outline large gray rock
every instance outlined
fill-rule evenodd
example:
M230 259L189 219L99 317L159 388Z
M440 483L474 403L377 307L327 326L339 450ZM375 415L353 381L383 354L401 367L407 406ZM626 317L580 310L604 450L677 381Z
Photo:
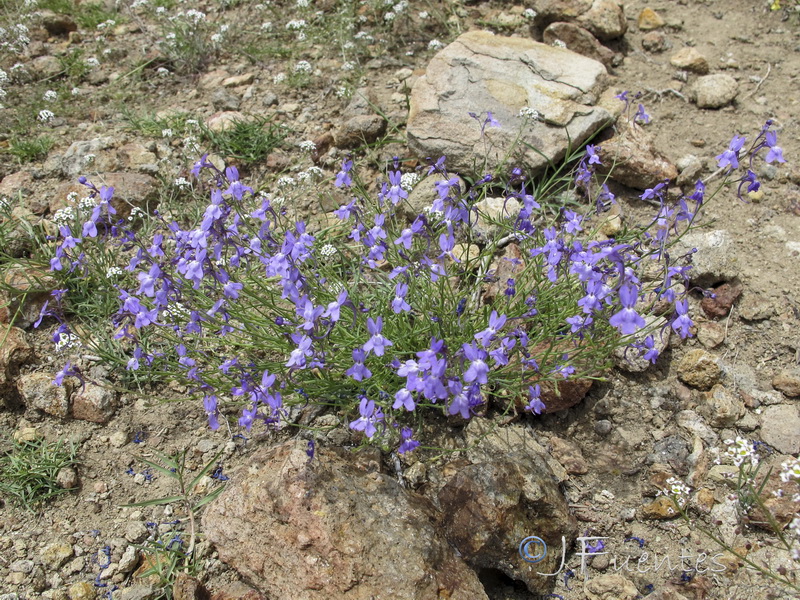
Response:
M371 468L379 463L343 450L320 448L310 463L303 440L294 440L259 453L250 460L247 471L233 478L226 491L205 511L202 528L219 553L219 557L270 598L314 600L337 598L350 600L447 598L473 600L488 598L476 576L435 529L435 511L425 499L407 491L392 478Z
M61 159L61 171L64 176L73 179L83 175L89 175L96 172L113 171L117 168L118 164L116 155L112 150L116 143L115 139L111 137L106 137L83 141L76 141L71 144Z
M612 121L623 110L623 104L605 92L607 72L601 63L564 49L550 46L528 39L497 36L485 31L473 31L462 35L436 55L429 64L424 76L419 78L412 89L407 130L410 149L422 158L447 156L447 166L452 170L466 174L477 174L485 158L492 165L499 164L519 138L517 158L534 171L544 168L550 160L557 162L563 158L570 143L574 148ZM526 123L518 114L524 106L537 110L541 119ZM502 127L485 127L483 137L480 124L485 118L489 110ZM468 114L477 113L479 123Z

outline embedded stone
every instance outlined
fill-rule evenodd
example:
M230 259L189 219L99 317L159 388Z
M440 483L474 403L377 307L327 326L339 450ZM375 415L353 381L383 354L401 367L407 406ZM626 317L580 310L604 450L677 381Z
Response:
M604 94L607 84L607 71L601 63L567 50L525 39L497 36L485 31L472 31L462 35L434 56L423 74L412 87L407 131L409 148L422 158L447 156L446 166L452 171L475 175L486 159L490 165L499 163L514 146L519 150L515 159L522 161L533 171L542 171L551 161L558 162L564 157L568 148L578 146L622 112L623 106L610 91ZM540 119L531 122L518 114L523 107L536 108ZM490 110L500 127L492 127L485 110Z
M671 47L671 43L665 34L660 31L651 31L644 35L641 42L644 50L655 53L660 53L666 51Z
M115 151L111 151L117 142L113 137L104 137L90 140L75 141L69 147L61 158L61 170L64 177L75 180L80 176L90 173L110 171L116 170L119 166ZM83 188L85 194L86 188Z
M488 598L477 576L463 561L434 527L438 517L430 502L402 487L394 478L379 472L378 462L366 461L364 455L333 447L319 447L312 465L309 461L305 440L293 440L257 453L249 460L249 468L232 477L223 494L205 510L202 529L225 563L245 577L248 582L268 596L290 600L322 600L345 597L356 600L384 597L390 589L392 597L424 600L446 596L453 599L475 600Z
M654 136L642 127L624 118L617 121L615 135L598 145L602 164L597 172L607 175L612 179L634 189L643 189L652 188L666 180L674 180L679 175L676 166L656 148Z
M477 237L484 242L496 241L500 236L512 230L511 226L520 212L522 207L517 199L509 197L487 197L473 205L478 212L477 218L472 227Z
M765 409L760 418L761 424L760 436L763 441L782 453L796 455L800 450L800 410L796 404L782 405L770 406Z
M713 386L712 390L704 395L705 399L703 404L697 408L697 412L702 416L706 418L711 425L718 428L729 427L733 426L746 412L744 404L741 399L722 385L717 384Z
M62 386L53 385L53 376L40 372L22 374L17 383L17 388L24 404L28 407L33 408L63 419L69 415L69 403L70 383L66 380Z
M708 73L709 69L708 61L696 48L690 47L685 47L680 50L670 58L670 64L675 67L681 69L704 75Z
M49 570L53 571L57 570L73 557L74 551L72 545L64 541L51 543L45 547L40 554L43 565Z
M385 132L386 126L386 122L382 116L374 115L357 115L347 120L334 134L334 142L337 147L342 148L353 148L375 142Z
M17 327L0 325L0 340L4 340L0 347L0 400L8 408L15 408L20 398L15 383L20 367L32 360L34 353L33 349L27 341L24 330Z
M661 28L665 25L664 19L655 11L649 7L645 7L640 13L637 20L637 26L640 31L648 31Z
M95 175L89 179L99 188L103 185L114 188L114 193L110 204L116 211L115 219L127 219L131 214L132 210L136 208L150 215L158 205L160 188L156 179L150 175L142 173L120 172L108 172ZM60 184L50 204L51 213L67 205L67 196L72 192L77 193L79 198L88 195L86 187L76 182Z
M645 505L641 509L641 514L644 519L659 520L671 519L678 516L679 512L671 498L666 496L659 496L653 501Z
M800 367L793 367L791 368L782 370L772 378L772 383L773 387L788 397L800 397Z
M714 109L723 107L733 101L738 92L738 85L735 79L727 74L721 73L700 77L691 88L690 95L695 101L699 108L710 108Z
M80 389L73 395L72 402L72 415L75 419L98 423L107 423L113 416L117 408L116 395L111 389L87 382L84 387Z
M712 289L713 297L709 296L704 297L701 301L701 307L708 317L715 318L722 318L728 315L734 303L742 293L743 289L742 284L737 281L728 283L724 283Z
M618 574L615 573L611 574L603 574L592 578L586 581L584 585L584 591L588 600L634 600L640 597L638 590L632 581Z
M572 23L556 22L549 25L543 33L543 41L550 46L558 39L565 44L567 49L602 63L607 67L611 66L615 55L613 51L602 45L589 31Z
M681 360L678 365L678 378L683 382L689 386L704 390L711 389L720 379L722 372L716 357L701 349L696 349L688 352Z

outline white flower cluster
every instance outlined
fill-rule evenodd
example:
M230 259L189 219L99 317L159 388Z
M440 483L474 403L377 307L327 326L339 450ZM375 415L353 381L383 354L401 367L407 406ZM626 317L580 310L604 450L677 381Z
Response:
M100 63L98 59L94 57L90 57L85 61L88 66L94 68L99 67Z
M302 60L295 65L294 70L295 73L312 73L312 66L308 61Z
M75 336L69 333L61 333L58 341L55 345L55 349L57 352L81 345L79 339Z
M552 42L552 46L555 47L564 49L567 47L565 42L559 39L557 39Z
M74 220L75 216L75 211L73 207L66 207L56 211L52 218L53 222L59 227L68 225Z
M355 63L354 63L350 61L347 61L342 64L342 70L347 71L353 71L356 67Z
M88 196L80 199L78 203L78 207L81 214L91 213L97 205L97 203L94 198Z
M323 172L321 168L314 166L310 166L307 170L298 172L297 174L297 178L299 182L304 183L315 178L319 179L323 176Z
M29 30L24 24L14 24L7 29L0 26L0 50L9 51L13 53L21 53L26 46L30 43Z
M314 152L316 149L316 145L313 141L309 140L306 140L299 142L298 146L302 150L306 152Z
M536 18L537 14L537 13L533 8L528 8L523 11L523 16L524 18L532 20Z
M400 187L404 190L410 192L413 188L419 181L421 177L417 172L406 172L401 175Z
M189 21L196 25L205 20L206 18L206 14L200 11L193 9L189 9L185 14L185 15ZM180 12L178 16L182 16Z
M114 279L120 277L124 275L124 271L122 268L114 266L107 269L106 274L106 279Z
M266 21L261 23L260 29L263 31L268 31L272 30L273 26L273 23L269 21Z
M128 221L132 221L138 218L143 220L147 215L144 210L138 207L133 207L131 211L129 218L128 216Z
M296 181L293 177L289 176L282 176L277 180L276 185L279 187L296 186Z
M116 21L110 19L98 24L96 27L96 29L101 31L115 26L116 25Z
M725 454L732 459L734 465L738 467L742 465L748 459L752 467L758 466L758 456L755 450L755 445L750 441L737 435L736 440L725 440L724 442L728 447Z
M47 110L41 110L36 118L42 123L50 123L55 117L54 112Z
M0 199L0 212L5 212L9 210L10 206L8 199L9 198L3 197L1 198Z
M688 500L691 492L691 489L683 482L679 479L674 477L669 477L665 483L667 487L659 491L656 495L670 496L676 501L679 506L684 506ZM670 512L675 510L670 508Z
M337 249L333 245L329 244L326 244L321 247L319 251L320 255L324 258L329 258L337 253Z
M172 303L167 306L164 312L171 320L175 321L188 319L191 315L190 311L182 303L176 302L177 303Z
M796 480L800 481L800 459L796 458L783 462L781 466L782 468L780 475L781 480L786 483L790 482L792 480Z
M273 83L276 85L281 83L285 81L286 79L286 74L282 72L277 74L273 77Z
M296 0L296 4L298 8L307 8L309 5L309 0Z
M437 51L443 48L444 48L444 44L442 42L437 39L433 39L429 41L428 45L428 49L432 50Z
M191 187L191 183L185 178L183 177L179 177L174 181L174 185L180 189L189 188Z
M520 109L519 113L519 117L535 121L539 120L540 115L538 111L534 109L527 106L525 106Z
M57 92L56 92L52 90L47 90L43 95L43 100L49 102L53 102L57 100L58 96Z
M298 19L296 20L291 20L286 23L285 28L291 30L300 30L306 27L306 21L302 19Z

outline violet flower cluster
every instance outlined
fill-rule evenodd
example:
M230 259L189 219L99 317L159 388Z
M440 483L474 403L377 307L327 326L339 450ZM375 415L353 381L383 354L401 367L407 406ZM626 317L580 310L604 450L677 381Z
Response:
M375 199L363 190L351 160L344 160L333 184L350 198L334 212L335 224L313 231L306 221L292 219L285 205L243 183L234 167L221 170L202 157L192 174L210 186L209 202L198 221L186 227L157 213L148 237L116 218L110 207L113 189L88 186L99 207L81 227L62 226L51 270L58 273L79 271L92 244L117 244L127 273L118 287L119 307L109 328L129 371L165 373L184 382L201 403L213 430L230 421L230 408L238 408L238 425L249 431L255 426L278 428L297 418L292 408L315 404L329 406L354 432L404 453L418 447L414 429L424 428L424 411L437 410L456 419L468 419L492 406L524 410L536 415L548 412L544 391L568 379L601 377L615 349L625 346L654 363L659 355L653 337L657 327L670 328L683 338L692 334L687 295L690 267L686 257L673 257L668 250L694 222L705 199L705 186L699 181L693 193L672 206L666 202L666 182L644 192L641 197L659 202L658 214L647 225L626 227L623 238L606 239L598 234L602 207L615 199L605 185L594 186L594 169L602 164L601 147L589 146L573 174L576 188L592 191L586 215L567 210L550 219L520 169L514 169L507 184L488 174L470 188L446 169L444 157L432 164L419 184L432 202L428 208L408 219L409 197L397 158L393 161ZM481 211L480 200L500 194L518 209L498 218ZM768 124L755 151L768 147L774 160L783 159ZM719 160L735 170L742 146L735 140ZM502 233L489 240L474 233L477 222L492 222ZM645 318L666 303L668 308L660 325ZM70 363L59 374L59 379L81 373ZM500 267L514 272L498 282ZM62 319L58 335L68 335Z

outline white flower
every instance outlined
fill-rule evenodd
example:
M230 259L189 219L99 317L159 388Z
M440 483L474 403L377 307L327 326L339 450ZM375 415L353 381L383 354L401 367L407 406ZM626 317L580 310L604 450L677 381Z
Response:
M309 140L303 140L298 145L301 150L308 152L314 152L316 149L316 145L313 141Z
M395 13L391 11L389 11L384 14L384 17L383 17L385 21L390 22L396 17Z
M796 458L782 463L782 469L780 475L781 480L786 483L793 479L800 480L800 459Z
M401 180L400 185L403 190L407 191L411 191L416 184L420 179L420 175L416 172L409 172L401 174Z
M437 39L432 39L428 44L428 49L433 50L439 50L443 48L444 44L440 41Z
M78 96L80 93L80 89L76 87L74 87L73 89L72 87L71 94L73 96Z
M176 186L182 189L182 188L186 188L191 187L191 183L183 177L178 177L180 178L175 179L174 184Z
M186 12L186 17L196 25L197 24L206 19L206 14L196 10L191 9Z
M337 249L333 245L329 244L326 244L320 248L320 255L325 258L329 258L337 253Z
M282 72L277 74L273 77L273 83L277 85L281 83L286 80L286 74Z
M302 29L306 26L306 22L302 18L297 20L291 20L285 24L285 28L291 30L298 30Z
M260 27L262 31L267 31L272 30L273 26L272 22L268 21L262 23Z
M354 70L356 66L353 62L349 61L346 61L346 62L342 64L342 70L347 71L352 71Z
M561 40L557 39L552 42L552 46L555 47L562 48L562 49L567 47L565 43Z
M106 279L112 279L124 275L124 270L119 267L114 266L107 269L106 274Z
M7 73L4 70L0 69L0 84L7 82L9 78Z
M167 68L163 67L159 67L156 72L161 78L166 77L170 75L171 73Z
M77 192L72 191L68 193L66 197L67 201L71 203L75 203L77 200L78 196Z
M309 5L309 0L296 0L296 4L298 8L307 8Z
M725 454L732 459L734 465L738 467L742 465L747 459L754 468L758 463L758 456L755 451L755 446L752 442L741 437L737 436L736 440L725 440L725 443L728 447Z
M50 123L55 117L54 113L48 110L41 110L38 115L37 119L43 123Z
M308 61L302 60L295 65L294 70L295 73L309 73L313 70L311 65Z
M74 208L69 206L55 212L52 219L54 223L60 227L61 226L69 224L75 217L75 212Z
M279 187L293 186L297 185L295 179L289 176L283 176L278 179L276 183Z
M355 45L352 41L348 40L349 41L344 42L342 46L343 49L348 50L349 50L355 47Z
M523 11L523 16L527 19L534 19L537 15L536 11L532 8L528 8Z
M167 129L162 129L161 135L165 138L169 138L173 136L173 130L170 128L165 128Z
M97 67L101 64L100 63L98 59L94 57L91 57L85 60L87 66L94 68Z
M418 17L422 20L425 20L429 18L429 13L426 11L421 11L418 13Z
M222 34L218 33L217 33L210 35L210 39L214 44L218 44L222 41L223 37Z
M85 164L89 164L95 161L96 155L91 153L90 154L86 154L83 159Z
M539 119L539 115L538 111L527 106L525 106L520 109L519 113L519 117L524 118L531 119L529 120L535 121Z

